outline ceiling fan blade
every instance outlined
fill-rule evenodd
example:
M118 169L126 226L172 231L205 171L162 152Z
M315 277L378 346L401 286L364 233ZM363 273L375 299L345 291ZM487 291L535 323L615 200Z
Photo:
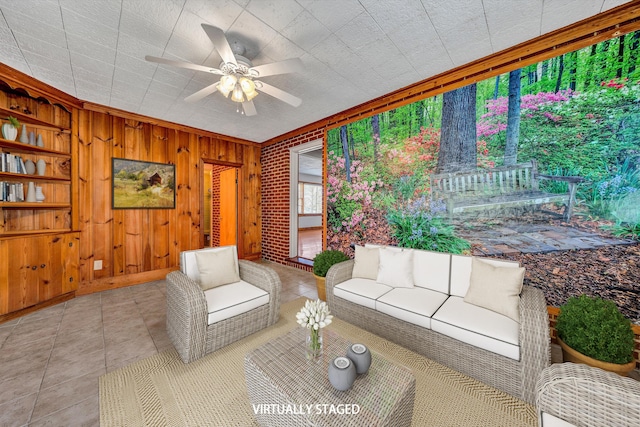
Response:
M164 58L151 56L148 55L144 57L147 61L152 62L174 66L182 68L190 69L214 74L223 75L223 73L218 69L200 65L187 62L181 61L172 60Z
M237 65L235 57L226 37L223 31L216 27L203 23L201 25L204 30L213 43L215 48L218 52L222 58L225 63L231 63Z
M187 102L194 102L198 101L211 94L217 91L219 82L217 82L204 88L185 98L186 103Z
M300 73L304 71L304 65L300 58L295 58L286 60L262 65L250 68L250 72L257 72L257 76L261 77L273 75L289 73L298 72Z
M243 108L246 116L253 116L257 114L257 111L253 102L254 101L247 101L242 103Z
M273 86L268 84L261 81L255 81L256 85L256 89L278 99L291 105L297 107L303 103L301 99L282 90Z

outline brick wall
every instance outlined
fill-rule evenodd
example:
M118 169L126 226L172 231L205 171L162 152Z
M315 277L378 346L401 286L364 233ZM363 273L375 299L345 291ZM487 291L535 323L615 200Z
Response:
M262 203L262 258L286 265L286 260L289 256L289 231L290 223L289 210L290 202L289 191L290 179L289 175L290 171L289 166L290 148L319 139L324 139L324 128L319 128L266 147L261 149L262 183L261 191Z

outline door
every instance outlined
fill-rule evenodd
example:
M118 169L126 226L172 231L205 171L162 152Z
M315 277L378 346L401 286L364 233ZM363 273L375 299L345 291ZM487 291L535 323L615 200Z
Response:
M220 172L219 176L220 178L220 246L231 245L236 245L237 239L237 168L231 168Z

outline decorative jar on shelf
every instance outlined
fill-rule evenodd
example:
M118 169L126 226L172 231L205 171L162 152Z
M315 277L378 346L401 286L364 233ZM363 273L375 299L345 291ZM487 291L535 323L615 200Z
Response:
M30 130L28 140L29 145L31 145L35 146L36 144L36 139L35 134L32 130L31 132Z
M36 186L35 189L35 196L36 202L43 202L45 199L45 197L43 193L42 188L41 186Z
M31 175L35 174L36 170L36 166L34 162L32 160L28 159L24 161L25 165L25 169L27 174Z
M36 191L34 182L29 182L27 191L26 202L31 203L37 202L36 197Z
M46 171L46 163L43 159L39 159L36 163L37 172L39 176L44 176Z
M44 147L44 144L43 139L41 134L38 134L37 136L36 145L39 147Z
M22 125L19 141L22 143L28 144L29 142L27 131L25 125Z

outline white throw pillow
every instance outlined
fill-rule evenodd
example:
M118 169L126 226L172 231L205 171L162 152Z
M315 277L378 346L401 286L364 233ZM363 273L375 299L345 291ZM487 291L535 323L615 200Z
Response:
M464 298L465 302L482 307L506 316L517 322L520 322L519 304L525 271L525 267L499 267L492 265L473 256L470 277L470 282L468 290Z
M235 257L235 251L233 247L229 247L216 251L204 251L195 253L196 261L200 277L200 285L204 291L212 288L240 281L238 266Z
M354 265L352 275L353 279L357 277L375 280L377 279L379 264L379 248L369 248L355 245Z
M379 252L379 267L376 282L395 287L414 288L413 275L413 251L409 250L401 250L386 248L381 248Z

